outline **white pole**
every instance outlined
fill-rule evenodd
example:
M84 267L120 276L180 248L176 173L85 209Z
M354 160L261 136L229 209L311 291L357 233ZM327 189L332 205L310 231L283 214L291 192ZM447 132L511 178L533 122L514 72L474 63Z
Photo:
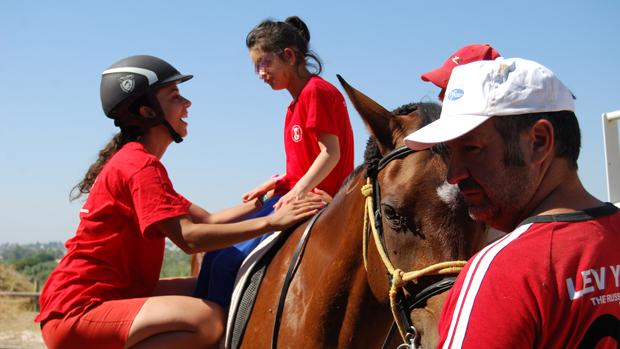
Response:
M618 119L620 119L620 110L615 111L602 114L608 121L614 121Z
M618 132L617 122L620 118L620 110L615 111L602 114L602 120L606 166L608 201L615 203L620 202L620 146Z

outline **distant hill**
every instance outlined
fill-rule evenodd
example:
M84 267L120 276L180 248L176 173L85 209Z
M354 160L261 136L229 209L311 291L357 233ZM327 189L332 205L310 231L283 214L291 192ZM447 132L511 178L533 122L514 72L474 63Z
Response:
M0 244L0 263L9 265L36 285L37 291L40 290L52 270L65 253L64 245L60 242L51 242L47 243L17 244ZM29 291L33 291L32 287Z
M4 243L0 244L0 262L7 263L11 263L11 261L19 260L36 253L43 252L61 256L65 254L65 248L63 242L55 242L19 244L13 243Z
M36 305L34 300L30 298L14 297L0 297L0 327L3 333L9 326L15 323L16 319L21 312L26 311L32 311L36 309ZM12 265L0 264L0 291L19 292L33 292L35 285L26 276L16 271ZM4 342L0 339L0 343ZM31 318L30 323L33 323Z
M0 291L33 291L34 285L27 277L20 273L16 271L13 266L4 264L0 264Z
M0 266L3 266L3 270L7 270L8 265L25 280L31 284L27 290L32 291L35 285L38 292L41 289L53 269L64 255L66 251L63 242L48 242L46 243L34 243L24 244L6 243L0 244ZM167 277L188 276L190 273L190 256L186 254L168 240L166 240L166 248L164 258L164 263L160 276ZM2 279L0 279L0 290L5 290L2 284Z

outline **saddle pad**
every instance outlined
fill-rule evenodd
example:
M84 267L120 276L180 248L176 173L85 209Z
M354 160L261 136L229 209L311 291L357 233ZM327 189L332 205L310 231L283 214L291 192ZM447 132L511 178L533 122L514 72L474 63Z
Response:
M236 278L227 320L225 343L225 348L235 349L239 347L250 314L254 304L255 298L264 274L268 265L275 254L286 240L287 232L274 232L257 246L244 261L241 266Z

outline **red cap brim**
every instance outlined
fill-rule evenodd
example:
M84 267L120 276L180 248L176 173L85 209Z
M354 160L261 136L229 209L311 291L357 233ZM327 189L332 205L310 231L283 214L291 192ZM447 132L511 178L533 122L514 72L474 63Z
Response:
M452 69L448 69L444 66L436 69L428 72L420 76L423 81L431 82L440 88L445 89L447 85L449 79L449 75Z

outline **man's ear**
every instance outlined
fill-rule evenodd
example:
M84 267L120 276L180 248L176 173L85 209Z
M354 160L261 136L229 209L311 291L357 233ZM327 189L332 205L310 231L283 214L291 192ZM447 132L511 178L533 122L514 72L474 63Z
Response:
M530 130L531 157L531 161L534 163L539 164L546 160L553 152L555 147L554 136L554 130L553 126L549 120L542 119L535 122L535 123Z
M139 108L139 112L142 117L155 117L156 115L155 111L151 108L147 106L142 106Z

